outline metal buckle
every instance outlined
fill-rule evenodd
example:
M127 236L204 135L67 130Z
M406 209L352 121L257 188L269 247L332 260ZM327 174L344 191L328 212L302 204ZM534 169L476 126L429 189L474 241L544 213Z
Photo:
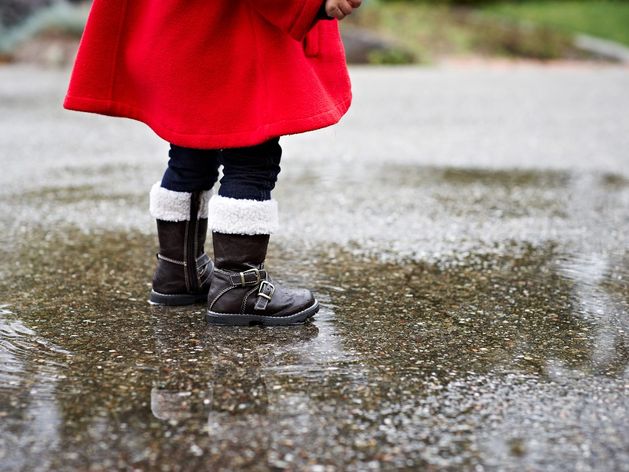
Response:
M247 284L246 279L246 274L252 273L256 275L256 280L254 284L251 285L257 285L261 280L260 272L257 268L253 268L239 273L240 275L241 283L243 287L248 285Z
M275 291L275 287L272 283L267 281L268 280L263 280L260 284L260 286L258 292L258 296L264 297L265 298L270 301ZM263 289L266 284L270 287L270 294L268 295L265 293L263 293Z

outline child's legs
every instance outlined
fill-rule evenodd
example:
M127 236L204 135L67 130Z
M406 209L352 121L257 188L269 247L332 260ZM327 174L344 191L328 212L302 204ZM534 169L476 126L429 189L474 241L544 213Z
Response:
M261 144L249 147L225 149L220 153L220 162L223 166L223 176L220 182L219 196L224 197L262 201L271 200L271 192L275 186L280 169L280 163L282 151L279 142L279 138L275 138Z
M168 167L162 179L161 187L178 192L194 192L210 190L217 181L219 173L218 169L220 164L219 159L220 150L186 148L171 144Z
M279 138L275 138L261 144L249 147L233 148L223 150L186 148L171 144L168 167L162 179L161 187L178 192L190 192L210 190L218 179L220 165L223 165L223 176L218 195L231 198L263 201L271 199L271 192L275 185L279 173L282 150L279 143Z

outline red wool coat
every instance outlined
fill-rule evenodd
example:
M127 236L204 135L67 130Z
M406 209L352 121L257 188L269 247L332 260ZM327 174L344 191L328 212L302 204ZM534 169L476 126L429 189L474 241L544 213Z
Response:
M337 21L315 20L323 0L95 0L80 45L64 105L68 109L132 118L146 123L162 138L179 146L202 148L224 148L254 145L273 137L321 128L336 123L348 109L351 99L350 85Z

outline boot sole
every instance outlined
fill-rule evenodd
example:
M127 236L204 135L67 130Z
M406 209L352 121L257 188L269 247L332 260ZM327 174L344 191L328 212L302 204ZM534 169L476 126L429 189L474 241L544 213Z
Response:
M278 316L278 317L259 315L237 314L230 314L213 312L209 310L206 315L206 319L208 323L213 324L236 326L249 326L253 325L272 326L279 326L303 323L316 314L319 309L319 304L316 299L311 306L297 313L287 316Z
M150 305L169 306L182 306L203 303L207 303L207 294L163 294L152 290L150 294L149 301Z

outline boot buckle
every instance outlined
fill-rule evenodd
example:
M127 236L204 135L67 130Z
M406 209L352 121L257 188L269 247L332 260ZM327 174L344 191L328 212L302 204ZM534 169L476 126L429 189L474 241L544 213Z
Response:
M260 272L257 268L253 268L245 271L239 272L241 284L244 287L248 285L256 285L261 282L261 277ZM247 275L249 274L254 274L256 278L255 282L247 280Z
M262 280L258 291L258 296L261 297L265 298L270 301L275 291L275 287L272 283L267 281L268 280ZM266 289L265 288L265 287L268 287L268 294Z

